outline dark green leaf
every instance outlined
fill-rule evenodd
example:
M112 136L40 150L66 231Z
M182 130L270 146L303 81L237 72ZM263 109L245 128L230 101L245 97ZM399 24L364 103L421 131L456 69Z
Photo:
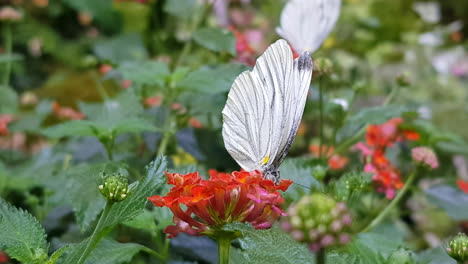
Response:
M6 253L11 257L23 263L41 264L47 260L47 256L48 246L47 246L45 230L34 217L24 210L15 208L2 199L0 197L0 245L6 249Z
M101 241L86 260L84 264L97 264L95 263L104 264L111 264L130 263L130 262L134 255L138 253L144 246L138 244L132 243L120 243L113 240L106 240Z
M293 263L297 264L306 263L314 263L314 257L306 247L306 246L297 242L291 238L289 234L284 233L280 229L274 228L266 230L256 230L250 225L237 223L227 225L224 229L228 231L238 231L242 233L243 237L239 239L242 250L243 250L242 254L248 262L246 263L270 263L268 264Z
M305 166L306 160L301 158L286 159L280 167L281 177L285 179L289 179L294 182L289 188L286 193L289 199L296 201L305 194L310 192L310 188L318 189L322 188L321 183L316 180L313 176L311 168Z
M143 41L139 34L127 34L125 35L121 35L117 37L110 40L102 41L95 45L94 50L94 54L101 59L110 61L114 63L121 63L125 61L140 60L147 58L147 52L144 46Z
M195 42L206 48L216 52L227 52L235 57L236 53L236 41L233 33L227 29L215 28L203 28L196 31L193 36Z

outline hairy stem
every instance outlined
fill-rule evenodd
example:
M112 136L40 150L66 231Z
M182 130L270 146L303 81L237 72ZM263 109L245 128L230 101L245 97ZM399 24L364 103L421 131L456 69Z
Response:
M103 236L99 234L102 231L104 222L113 204L113 202L109 201L107 201L106 205L103 211L93 232L87 244L85 249L82 253L78 261L77 260L77 264L83 264L86 259L97 245L102 240Z
M231 238L229 237L224 236L220 236L217 238L218 246L218 255L219 253L218 259L219 259L218 263L221 264L229 264L229 260L231 244Z

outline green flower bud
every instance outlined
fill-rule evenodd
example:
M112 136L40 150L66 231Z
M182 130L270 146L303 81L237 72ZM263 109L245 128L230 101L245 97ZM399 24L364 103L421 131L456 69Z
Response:
M328 169L328 167L319 165L312 167L312 176L318 180L320 181L326 176Z
M314 61L314 66L313 70L314 72L314 76L318 76L327 75L331 74L333 70L333 64L331 60L324 58L319 58L315 60Z
M396 77L396 81L398 85L402 87L406 87L410 85L411 85L411 81L407 73L401 73Z
M447 252L449 256L450 256L454 259L460 262L463 262L468 260L468 238L465 234L461 233L460 233L452 239L449 243L449 248L447 248Z
M352 220L350 215L344 203L336 202L333 198L321 193L316 193L311 195L305 196L296 204L292 206L288 209L288 217L284 219L281 225L285 231L290 233L293 238L301 242L308 243L310 250L315 251L333 246L346 244L350 241L350 237L349 233Z
M109 201L115 202L119 202L123 200L127 197L129 192L128 183L128 179L123 176L119 174L115 173L104 177L103 184L99 185L99 189L102 195Z

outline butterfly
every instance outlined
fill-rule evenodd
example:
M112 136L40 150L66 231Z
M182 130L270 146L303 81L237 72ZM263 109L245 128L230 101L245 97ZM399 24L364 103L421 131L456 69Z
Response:
M289 45L285 40L278 40L267 49L263 55L259 57L252 71L245 71L236 78L229 92L226 104L222 112L223 116L223 126L222 133L226 149L238 164L246 171L260 170L266 178L278 183L280 176L279 167L286 156L297 133L304 109L312 75L313 66L310 54L306 52L293 61L293 54Z
M285 6L281 14L281 25L275 29L279 35L290 42L295 51L299 53L307 50L312 53L316 51L322 44L332 30L340 14L341 0L290 0Z

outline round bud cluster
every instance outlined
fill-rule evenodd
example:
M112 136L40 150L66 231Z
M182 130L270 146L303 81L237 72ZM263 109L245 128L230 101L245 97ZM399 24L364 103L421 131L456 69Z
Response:
M427 147L416 147L412 149L412 156L413 160L420 164L424 165L432 169L435 169L439 167L439 164L438 159L436 155L433 150Z
M311 251L316 252L323 248L326 248L337 245L343 245L347 243L351 240L349 233L352 222L352 218L344 203L338 202L324 194L316 193L302 198L296 205L292 205L288 211L288 215L281 224L284 231L289 232L294 239L308 244Z
M326 58L319 58L314 60L313 75L316 76L328 75L332 73L333 71L333 65L332 61Z
M112 174L104 177L103 184L99 185L99 189L102 195L107 198L108 201L119 202L123 200L127 197L129 192L128 185L128 179L121 175L116 173L117 174Z
M449 242L449 247L446 249L448 254L449 255L454 259L460 262L468 261L468 237L464 234L460 233Z

